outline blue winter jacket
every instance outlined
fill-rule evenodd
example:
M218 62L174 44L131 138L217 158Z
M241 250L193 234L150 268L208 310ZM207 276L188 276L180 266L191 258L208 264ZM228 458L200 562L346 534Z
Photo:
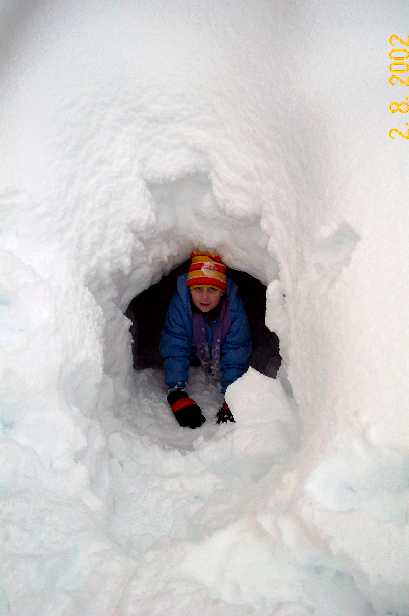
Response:
M186 274L182 274L177 281L177 289L170 303L165 322L161 335L160 348L160 354L164 360L165 374L165 382L169 388L179 384L184 386L187 382L191 358L195 356L195 350L193 342L193 321L190 291L186 285ZM250 331L244 307L238 295L238 288L228 276L226 294L230 322L230 326L221 344L220 370L222 392L248 369L252 348ZM212 346L213 333L217 320L210 322L205 318L207 341L210 349Z

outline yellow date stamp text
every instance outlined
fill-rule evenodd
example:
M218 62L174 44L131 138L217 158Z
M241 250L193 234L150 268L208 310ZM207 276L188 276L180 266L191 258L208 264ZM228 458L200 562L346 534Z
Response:
M390 75L388 79L389 86L409 87L409 36L405 39L395 34L393 34L388 37L388 42L391 48L387 53L390 60L389 69ZM409 113L409 95L405 97L405 92L395 98L399 100L392 100L388 105L389 112L393 114L405 114ZM388 131L388 136L393 139L397 137L402 139L409 140L409 122L405 122L406 129L393 128Z

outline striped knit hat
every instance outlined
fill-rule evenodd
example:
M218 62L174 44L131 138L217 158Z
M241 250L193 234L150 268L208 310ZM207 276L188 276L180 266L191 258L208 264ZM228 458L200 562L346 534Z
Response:
M212 252L201 250L194 250L191 255L191 263L187 275L187 279L186 283L189 288L193 288L201 286L214 287L223 291L225 290L227 285L226 270L227 269L220 256Z

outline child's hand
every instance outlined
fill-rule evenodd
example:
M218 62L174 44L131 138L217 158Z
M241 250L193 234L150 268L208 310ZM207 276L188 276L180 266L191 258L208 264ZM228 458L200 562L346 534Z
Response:
M223 423L227 423L228 421L232 422L236 422L226 402L224 402L221 408L218 412L216 416L217 422L218 424Z
M200 408L194 400L190 398L185 390L179 388L171 390L168 394L167 399L169 404L179 425L183 427L189 427L193 429L201 426L206 420L202 413Z

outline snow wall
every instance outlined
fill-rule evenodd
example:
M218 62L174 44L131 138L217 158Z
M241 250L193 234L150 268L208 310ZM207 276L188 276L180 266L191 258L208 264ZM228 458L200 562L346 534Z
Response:
M307 614L408 614L407 573L409 553L408 358L408 144L387 138L387 130L399 122L387 110L387 103L407 93L387 86L387 36L401 32L409 17L408 2L337 2L238 1L60 2L3 2L1 8L0 240L1 438L0 491L1 505L0 614L189 614L200 600L204 614L300 616ZM130 426L133 418L154 402L167 418L161 385L132 374L128 322L122 314L130 300L188 257L191 248L199 243L220 250L229 266L248 272L268 286L266 324L279 335L284 365L277 382L251 371L228 395L239 419L233 433L206 439L195 434L180 450ZM210 502L222 478L203 461L215 457L228 466L226 443L240 444L235 452L239 476L229 469L230 502ZM157 499L122 489L135 508L117 516L121 477L138 486L154 475ZM294 437L277 462L277 422L285 405L291 409ZM200 495L204 525L187 534L195 508L183 499L194 483ZM251 454L240 439L240 419L256 452L250 474ZM245 500L237 501L235 490L246 491ZM175 503L186 505L183 518Z

